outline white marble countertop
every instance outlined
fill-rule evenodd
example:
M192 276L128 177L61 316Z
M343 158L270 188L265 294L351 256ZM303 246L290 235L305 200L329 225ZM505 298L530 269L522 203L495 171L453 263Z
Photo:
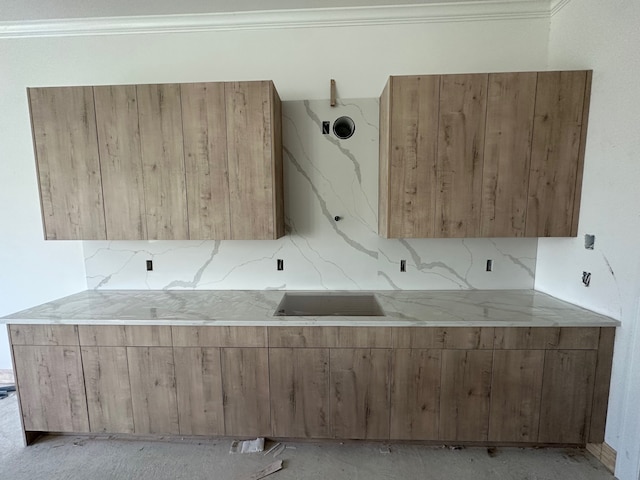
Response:
M94 324L243 326L254 325L277 326L538 326L596 327L621 325L618 321L532 290L383 291L352 293L374 293L386 315L382 316L274 316L275 311L285 292L280 290L249 291L205 290L88 290L3 317L0 323L11 324ZM317 292L322 294L347 292Z

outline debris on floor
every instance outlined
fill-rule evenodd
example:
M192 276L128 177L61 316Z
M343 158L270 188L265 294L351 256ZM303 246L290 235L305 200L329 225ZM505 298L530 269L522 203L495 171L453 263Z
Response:
M391 452L390 447L386 445L384 445L379 448L379 452L382 454L390 454Z
M239 454L248 453L253 453L262 452L264 449L264 445L265 439L261 437L251 440L243 440L245 441L234 440L231 445L230 452L228 452L232 454L241 453Z
M487 454L492 458L496 457L498 453L496 447L488 447L487 450Z
M238 480L259 480L280 470L283 468L283 460L279 460L274 462L261 470L252 474L248 476L242 477Z
M281 454L285 449L286 448L284 445L280 445L277 449L275 449L273 456L274 458Z
M281 445L281 443L277 442L279 443L275 443L274 445L264 452L264 456L268 455L270 453L275 449Z

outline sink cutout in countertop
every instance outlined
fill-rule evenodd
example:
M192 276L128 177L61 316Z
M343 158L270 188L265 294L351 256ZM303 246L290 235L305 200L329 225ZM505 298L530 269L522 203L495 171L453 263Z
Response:
M385 313L378 302L374 294L368 293L330 293L319 292L315 293L285 293L273 316L385 316Z

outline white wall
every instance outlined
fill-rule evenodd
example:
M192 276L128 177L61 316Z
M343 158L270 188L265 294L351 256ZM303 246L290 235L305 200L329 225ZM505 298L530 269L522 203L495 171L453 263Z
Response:
M640 293L640 252L637 245L640 231L640 137L637 132L640 121L640 91L637 86L640 75L640 59L637 48L640 43L640 3L633 0L622 1L573 0L552 18L549 48L549 65L551 69L570 68L590 68L594 70L578 239L540 239L539 244L536 277L536 288L568 301L621 319L622 325L617 334L606 441L618 451L617 476L622 480L637 480L639 475L640 443L640 331L638 308ZM586 251L583 245L585 233L596 234L595 251ZM580 280L583 269L592 273L591 287L584 288Z
M86 288L81 242L43 242L25 87L34 86L268 79L274 80L283 100L327 98L330 77L337 79L338 95L343 98L378 97L389 74L470 72L481 71L535 70L546 67L548 20L523 20L437 23L411 25L247 31L23 39L0 39L0 224L0 313L7 313ZM6 341L0 337L0 368L10 367Z

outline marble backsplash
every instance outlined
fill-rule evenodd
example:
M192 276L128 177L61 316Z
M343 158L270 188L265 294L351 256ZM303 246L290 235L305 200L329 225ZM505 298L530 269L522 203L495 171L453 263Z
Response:
M328 101L283 101L283 125L286 237L272 241L83 241L88 289L219 289L370 290L404 289L412 290L473 289L531 289L534 285L537 239L382 239L377 234L378 156L378 99L340 100L338 106L331 108ZM333 135L323 135L320 128L323 120L333 121L344 114L350 116L356 124L354 136L340 141ZM487 259L493 260L493 272L485 272ZM146 272L146 260L153 260L154 271ZM276 271L277 259L284 260L284 270ZM400 272L400 260L406 260L406 272ZM337 223L334 219L335 215L343 218Z

